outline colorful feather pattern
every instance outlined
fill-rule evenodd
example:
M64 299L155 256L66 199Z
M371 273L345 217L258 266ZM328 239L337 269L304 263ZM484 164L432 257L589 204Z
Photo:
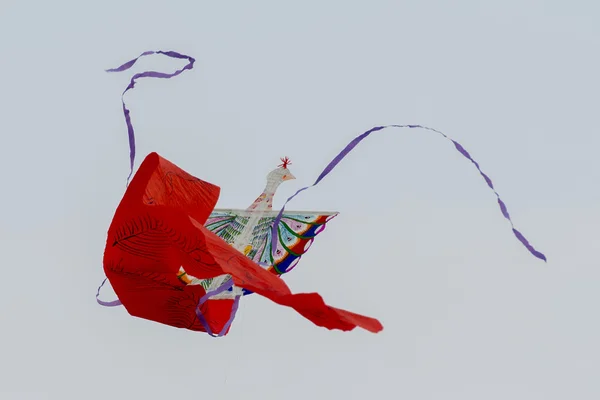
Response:
M292 211L284 213L277 226L277 245L275 252L271 251L271 242L272 228L278 213L277 211L260 211L262 217L252 232L251 248L247 254L248 257L276 275L281 275L290 271L296 266L303 254L307 252L317 235L323 231L328 221L337 216L338 212L314 212ZM232 243L241 232L252 215L253 211L237 209L214 209L204 226L228 243ZM244 295L252 293L244 289Z

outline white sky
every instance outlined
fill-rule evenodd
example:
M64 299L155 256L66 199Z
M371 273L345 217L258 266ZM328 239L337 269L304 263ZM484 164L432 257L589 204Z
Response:
M600 204L597 120L600 60L600 8L594 1L353 1L253 2L162 1L0 1L0 125L3 179L0 221L3 279L1 284L0 399L26 399L338 399L583 400L600 398L598 371L600 325L597 310L600 302L598 258ZM282 185L275 200L278 205L298 188L311 183L330 159L357 135L375 125L417 123L440 129L464 145L494 182L518 228L550 261L546 264L530 255L514 237L492 194L473 166L444 139L426 130L388 130L369 137L318 186L295 198L288 209L341 211L286 280L294 292L319 291L329 304L379 318L386 329L381 333L329 331L315 326L293 311L255 295L244 298L229 336L219 339L131 317L122 309L107 309L95 304L95 290L104 277L101 263L108 226L126 185L128 148L120 97L132 73L147 70L174 71L185 63L159 56L143 58L133 70L115 75L104 73L146 50L174 50L196 57L196 67L172 80L142 80L126 97L137 133L138 164L153 150L195 175L222 187L219 207L246 208L262 190L266 174L288 155L296 181Z

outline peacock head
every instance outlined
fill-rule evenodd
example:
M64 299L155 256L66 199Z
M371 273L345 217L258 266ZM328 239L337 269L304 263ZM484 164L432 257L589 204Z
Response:
M277 185L285 181L289 180L296 179L294 175L289 171L288 167L291 163L287 156L281 159L282 163L274 170L269 173L267 177L268 182L276 183Z

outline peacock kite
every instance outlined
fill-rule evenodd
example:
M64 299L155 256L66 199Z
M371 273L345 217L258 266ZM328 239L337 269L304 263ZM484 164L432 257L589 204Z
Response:
M121 97L130 145L130 171L127 188L108 230L103 262L106 277L95 295L99 304L110 307L122 305L130 315L179 328L203 332L213 336L224 336L229 332L242 297L255 293L265 297L280 305L290 307L318 326L345 331L359 327L376 334L384 328L378 320L327 305L318 293L293 294L281 277L293 269L331 219L337 216L337 212L285 211L286 204L309 186L299 189L278 212L273 210L273 201L277 190L283 182L295 179L289 168L291 162L287 157L281 158L282 163L267 175L265 189L247 209L215 209L221 188L195 177L155 152L148 154L132 178L135 156L135 137L129 111L123 99L126 92L134 87L138 78L171 78L193 68L195 58L172 51L149 51L109 72L120 72L131 68L140 57L156 54L189 61L187 65L171 74L153 71L135 74ZM386 125L372 128L350 142L326 167L311 186L315 186L329 174L354 147L371 134L389 128L417 128L436 132L452 142L457 150L473 163L496 196L503 216L510 222L514 235L535 257L546 261L545 255L535 249L514 226L506 206L496 191L491 180L460 144L439 131L420 125ZM119 300L107 302L99 299L100 290L109 280Z

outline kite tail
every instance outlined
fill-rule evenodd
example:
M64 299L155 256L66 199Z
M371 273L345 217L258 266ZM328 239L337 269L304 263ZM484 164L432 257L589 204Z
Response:
M182 73L183 71L192 69L195 61L195 58L172 51L146 51L136 58L125 63L119 67L106 70L106 72L121 72L129 69L136 63L139 58L150 55L157 54L165 55L172 58L182 59L186 59L190 62L187 65L173 73L168 74L154 71L148 71L135 74L131 79L129 84L121 96L123 110L127 126L130 151L130 172L127 181L127 185L133 173L133 169L136 149L135 144L135 138L134 131L130 116L130 111L126 106L123 97L128 90L133 89L138 78L144 78L148 77L153 78L158 78L169 79Z
M130 151L130 172L127 179L127 186L133 173L136 150L134 129L130 117L130 111L126 106L124 100L124 96L127 91L134 88L137 79L147 77L169 79L182 73L183 71L192 69L195 61L195 58L172 51L146 51L136 58L129 61L116 68L108 69L104 71L109 72L121 72L129 69L142 57L155 54L161 54L173 58L182 59L186 59L190 62L187 65L173 73L168 74L155 71L148 71L135 74L131 79L129 84L122 94L122 106L127 127ZM98 299L101 289L106 282L106 278L98 288L96 298L98 303L103 306L110 307L119 306L123 304L118 300L107 302Z
M481 169L479 165L464 148L463 146L449 137L445 134L435 129L419 125L388 125L375 127L365 132L354 139L329 163L312 185L299 189L295 194L288 198L275 220L273 225L271 239L272 240L271 247L273 254L275 253L277 244L277 227L282 217L286 204L301 192L316 185L330 173L337 165L344 158L364 139L372 133L388 128L417 128L436 132L452 142L457 150L461 154L475 165L479 172L496 196L501 211L503 215L510 223L515 236L528 250L531 254L540 259L547 261L546 256L534 248L522 234L515 227L506 206L495 189L491 180Z
M226 334L234 319L238 309L241 295L237 295L234 300L228 321L226 323L218 334L214 334L207 321L200 310L200 307L213 296L230 289L233 285L233 280L230 278L215 290L208 292L200 299L195 311L197 317L209 335L215 337L220 337ZM103 301L98 298L101 290L108 278L105 278L101 285L97 289L96 299L99 304L106 307L114 307L123 305L119 299L109 302Z

